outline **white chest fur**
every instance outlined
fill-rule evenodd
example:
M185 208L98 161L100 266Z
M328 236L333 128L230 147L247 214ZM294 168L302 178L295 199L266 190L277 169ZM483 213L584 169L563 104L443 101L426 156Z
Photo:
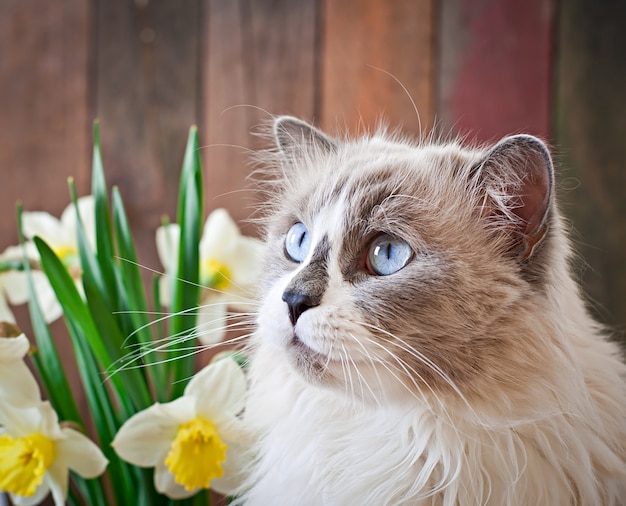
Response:
M476 427L462 417L449 412L443 416L422 405L365 408L349 405L343 397L334 392L305 385L276 355L277 349L260 349L256 366L262 369L263 378L253 386L253 400L247 409L247 418L265 434L260 449L260 461L251 480L254 485L242 499L247 505L352 505L361 504L384 505L526 505L617 504L624 485L609 477L600 487L596 482L591 460L604 459L608 468L615 457L598 436L577 425L586 423L561 414L542 420L496 428ZM577 433L583 437L569 438Z

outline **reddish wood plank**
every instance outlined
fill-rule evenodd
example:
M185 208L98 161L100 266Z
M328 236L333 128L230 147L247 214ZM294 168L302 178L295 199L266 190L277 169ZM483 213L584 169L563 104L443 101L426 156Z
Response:
M33 0L0 2L0 46L2 50L0 63L0 249L17 242L15 207L17 199L21 200L27 210L44 210L58 215L70 201L66 178L74 176L80 192L85 192L88 185L90 138L87 73L89 38L89 8L82 0L67 0L62 7Z
M551 104L554 0L446 0L442 2L439 19L438 40L440 49L437 115L440 129L445 132L459 132L481 141L492 140L510 133L526 131L549 139Z
M269 121L270 115L291 114L311 119L314 114L314 94L316 49L316 0L293 2L286 0L273 1L265 0L234 2L227 0L211 0L208 4L205 29L207 34L204 64L204 116L208 145L204 151L208 189L207 208L226 207L237 220L247 219L253 212L255 197L253 191L242 191L247 187L246 178L250 171L248 149L266 145L251 135L260 123ZM244 228L245 233L253 233L252 228Z
M410 99L415 102L419 112L423 129L428 129L432 123L433 83L433 0L394 0L382 2L377 0L324 0L322 81L321 86L321 117L323 126L330 131L343 130L343 124L353 133L363 127L374 128L382 115L394 127L401 126L408 132L417 132L420 126ZM401 85L407 88L409 98Z
M593 2L573 1L559 3L559 57L557 61L556 114L556 142L562 167L564 210L573 222L577 247L588 265L581 276L594 308L602 320L617 327L626 342L626 218L626 102L623 97L626 87L626 67L624 57L626 46L626 2Z

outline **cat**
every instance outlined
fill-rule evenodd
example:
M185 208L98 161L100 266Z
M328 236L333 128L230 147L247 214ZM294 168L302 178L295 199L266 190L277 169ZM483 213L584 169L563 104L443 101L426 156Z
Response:
M463 147L460 142L412 141L382 131L356 139L332 137L296 118L285 116L274 119L273 133L277 147L263 156L269 201L265 211L266 275L256 330L251 340L250 391L243 417L259 438L257 455L238 503L249 505L559 505L626 505L626 370L619 347L591 317L569 270L572 252L555 199L554 166L544 142L529 135L512 135L489 147Z

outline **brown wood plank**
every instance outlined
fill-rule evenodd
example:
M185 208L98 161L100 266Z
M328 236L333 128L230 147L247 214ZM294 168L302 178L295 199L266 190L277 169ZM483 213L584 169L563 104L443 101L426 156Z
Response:
M556 103L556 140L562 165L564 211L572 219L576 245L588 266L581 269L581 277L594 307L602 320L618 327L626 342L626 102L623 97L626 87L626 69L624 53L626 49L626 2L586 2L578 0L560 3Z
M204 57L204 99L203 114L208 144L204 152L208 190L207 208L226 207L237 220L249 218L253 212L254 192L243 190L251 187L245 182L250 170L248 149L267 145L250 135L262 123L270 120L271 115L290 114L311 119L314 114L314 85L316 81L316 23L317 9L315 0L293 2L288 0L245 0L238 2L227 0L210 0L207 7L205 28L207 35ZM246 233L253 233L251 229L245 228Z
M90 124L88 108L88 85L87 76L89 37L89 8L82 0L69 0L64 3L64 8L35 0L13 1L0 2L0 111L0 250L11 244L17 244L15 209L16 200L22 200L25 210L45 210L58 216L70 201L67 178L73 176L81 193L87 192L90 161Z
M481 141L493 140L510 133L526 132L549 138L551 109L554 0L500 0L496 2L483 0L442 0L440 7L437 36L439 49L437 119L440 132L469 134L469 138Z
M321 86L321 124L330 131L343 130L344 124L349 131L355 132L364 127L368 129L374 128L382 115L393 127L401 126L406 132L419 132L419 123L410 100L415 102L419 112L423 129L428 129L433 123L433 16L434 2L430 0L392 0L388 1L368 0L324 0L322 81ZM399 83L386 73L393 75L408 90L409 98Z
M175 219L178 182L188 128L200 121L200 98L201 0L174 1L158 0L129 2L125 0L97 1L96 22L97 26L95 78L96 110L101 122L104 165L109 184L119 186L126 205L139 253L140 262L154 268L161 268L156 258L154 235L164 213Z

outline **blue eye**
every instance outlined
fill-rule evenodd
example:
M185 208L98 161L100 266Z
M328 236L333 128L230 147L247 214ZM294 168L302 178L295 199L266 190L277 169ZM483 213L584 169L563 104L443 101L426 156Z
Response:
M374 239L367 252L366 265L368 270L373 274L384 276L390 275L400 270L407 265L413 255L413 251L407 242L401 239L396 238L387 234L382 234Z
M285 242L285 250L288 257L295 262L301 263L307 256L310 246L310 236L308 231L304 224L300 222L293 225L287 234Z

